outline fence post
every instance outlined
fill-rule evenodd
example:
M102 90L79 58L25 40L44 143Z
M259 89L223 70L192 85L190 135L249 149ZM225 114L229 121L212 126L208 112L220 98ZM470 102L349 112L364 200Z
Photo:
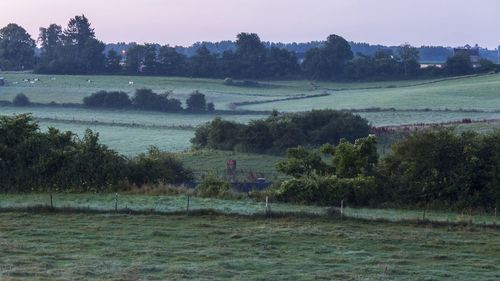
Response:
M187 198L187 203L186 210L186 214L189 215L190 200L190 197L188 193Z
M115 212L119 211L118 210L118 193L115 193Z
M53 209L53 194L51 190L50 193L50 208Z
M265 204L265 208L266 216L269 217L270 217L271 213L271 209L270 205L269 198L270 197L266 196Z
M494 220L494 224L496 227L497 221L497 209L495 206L494 213L495 218Z
M342 198L341 203L341 211L340 209L341 217L341 221L343 218L343 211L344 201Z

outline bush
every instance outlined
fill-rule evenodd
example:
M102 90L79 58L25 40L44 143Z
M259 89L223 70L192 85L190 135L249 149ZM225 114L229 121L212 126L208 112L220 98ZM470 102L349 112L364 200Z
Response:
M207 110L207 105L205 97L205 95L197 91L191 93L186 101L187 109L188 111L195 112L206 112Z
M162 94L158 94L154 93L151 89L137 89L132 100L132 104L134 108L144 110L148 110L168 112L177 112L182 111L182 103L178 99L170 98L171 92L169 92Z
M28 97L25 95L21 93L17 95L16 95L13 100L12 103L14 106L27 106L31 104L31 103Z
M197 186L196 191L198 195L208 197L214 197L221 196L228 192L230 188L230 184L226 181L212 174L209 174L204 177L199 185Z
M160 151L155 147L151 147L147 153L143 153L134 158L131 163L131 171L128 178L130 182L138 186L141 186L145 184L179 184L193 179L193 175L191 171L185 169L182 163L174 154Z
M278 192L278 197L281 201L308 204L314 204L326 206L339 206L342 200L345 200L346 204L355 205L365 205L369 202L370 198L374 191L375 181L373 177L359 177L347 179L342 179L332 176L307 175L303 177L290 180L283 182Z
M104 91L99 91L89 96L84 98L83 101L84 105L90 107L114 108L125 108L130 107L132 103L128 95L124 92L118 92L114 91L110 92Z

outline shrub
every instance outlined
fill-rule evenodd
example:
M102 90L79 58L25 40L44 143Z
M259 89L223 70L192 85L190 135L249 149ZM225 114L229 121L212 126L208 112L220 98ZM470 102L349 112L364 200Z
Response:
M179 184L193 179L192 172L184 168L182 163L173 153L161 152L157 147L151 147L147 153L143 153L134 158L131 163L131 171L129 175L129 181L137 186L141 186L145 184Z
M196 191L198 195L208 197L214 197L221 196L228 192L230 188L230 184L226 181L212 174L209 174L204 177L199 185L197 186Z
M31 103L28 97L25 95L21 93L17 95L16 95L13 100L12 103L14 106L27 106L31 104Z
M130 107L132 103L127 93L114 91L110 92L104 91L99 91L89 96L84 98L83 101L84 105L90 107L114 108L125 108Z
M314 204L328 206L339 206L342 200L352 205L364 205L368 203L370 195L374 192L375 181L373 177L359 177L347 179L342 179L332 176L307 175L307 176L286 181L282 183L278 192L278 198L283 201L290 202L308 204Z
M197 91L191 93L186 101L187 109L188 111L195 112L203 112L207 111L207 105L205 97L205 95Z

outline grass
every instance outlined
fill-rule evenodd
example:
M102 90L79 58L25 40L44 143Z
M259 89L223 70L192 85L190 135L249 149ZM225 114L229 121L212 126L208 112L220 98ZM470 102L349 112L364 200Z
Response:
M275 219L269 220L216 216L187 217L183 216L84 214L33 214L17 213L0 213L0 279L13 280L65 280L72 279L95 280L316 280L498 280L500 276L500 257L498 253L498 231L486 229L437 228L419 227L381 223L366 223L320 219Z
M332 108L333 109L360 109L374 107L404 109L423 109L427 108L438 109L466 109L497 110L500 106L500 94L498 90L500 87L500 74L458 78L457 79L406 87L384 88L379 88L363 90L356 90L334 91L330 96L313 98L306 100L294 100L252 105L242 106L241 109L256 110L268 110L277 109L281 111L302 111L314 109Z

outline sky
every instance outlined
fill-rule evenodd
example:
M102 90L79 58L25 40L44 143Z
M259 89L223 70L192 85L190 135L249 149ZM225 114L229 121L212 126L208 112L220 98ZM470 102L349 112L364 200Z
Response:
M58 0L0 0L0 28L12 22L21 25L36 39L39 28L54 23L65 26L70 18L76 15L85 14L91 22L99 39L107 43L122 42L155 43L187 46L199 41L210 41L233 40L238 32L256 32L263 41L284 42L305 42L324 39L330 34L338 34L350 41L389 45L399 45L403 43L409 43L416 46L427 45L462 46L466 44L478 44L483 47L496 48L500 43L500 28L497 21L500 10L500 0L494 0L328 0L128 0L82 0L78 1Z

